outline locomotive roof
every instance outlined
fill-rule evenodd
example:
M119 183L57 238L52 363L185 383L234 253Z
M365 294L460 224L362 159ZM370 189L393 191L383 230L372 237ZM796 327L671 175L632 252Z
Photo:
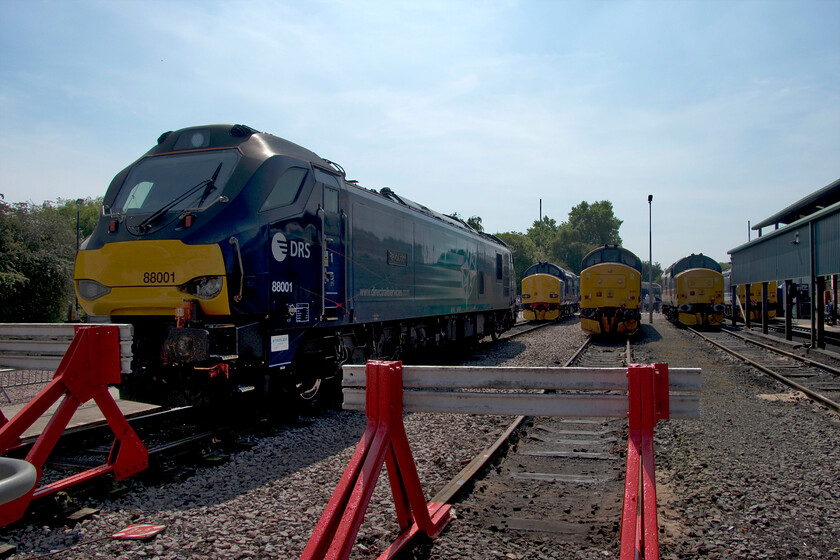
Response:
M576 276L570 271L566 270L555 264L548 262L541 261L534 264L525 270L524 276L540 273L548 274L556 276L562 279Z
M239 147L245 152L252 152L255 157L259 153L267 157L274 155L286 155L312 163L325 168L343 172L340 167L297 144L271 134L258 131L245 125L235 124L216 124L190 127L163 133L158 139L157 146L147 152L147 156L176 151L229 147Z
M413 201L398 195L387 186L378 191L361 187L357 181L346 180L346 173L341 166L297 144L271 134L258 131L245 125L235 124L214 124L190 127L164 133L159 137L157 146L148 151L146 155L156 155L166 153L212 148L237 147L247 155L267 157L274 155L285 155L309 162L317 166L341 175L348 187L352 186L377 195L397 204L410 208L420 213L494 242L504 247L508 247L502 240L493 235L478 231L459 219L439 213Z
M675 276L686 270L701 268L710 269L718 272L722 271L720 264L712 258L702 254L693 254L693 253L677 261L665 270L663 274Z
M641 260L632 252L618 245L608 244L595 249L586 255L582 260L581 270L585 269L600 263L617 263L627 265L641 272L642 268Z

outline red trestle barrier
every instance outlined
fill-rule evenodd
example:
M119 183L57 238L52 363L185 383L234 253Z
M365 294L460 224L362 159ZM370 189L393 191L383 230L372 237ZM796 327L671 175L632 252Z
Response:
M668 374L668 365L663 363L651 365L630 365L628 369L629 429L624 499L621 530L620 560L659 560L653 431L658 419L669 419Z
M386 463L399 525L402 532L396 541L381 554L380 560L391 559L420 532L432 538L437 537L449 521L450 506L442 503L426 503L409 445L402 418L402 362L369 361L366 367L366 414L368 421L366 429L332 497L328 503L302 555L301 560L348 559L383 465Z
M148 451L125 418L108 390L108 385L121 383L119 327L106 325L78 325L75 329L75 337L63 358L52 380L36 397L0 428L0 455L19 444L21 435L56 402L64 395L63 400L25 458L36 467L37 475L35 486L29 493L11 502L0 505L0 526L4 526L21 518L32 500L62 491L74 485L110 472L119 480L129 477L148 467ZM43 465L78 407L93 398L116 437L106 464L37 488L43 472Z

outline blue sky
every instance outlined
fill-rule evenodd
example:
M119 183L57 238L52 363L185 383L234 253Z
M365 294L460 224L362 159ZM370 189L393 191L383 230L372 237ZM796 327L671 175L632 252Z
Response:
M330 1L58 1L0 0L0 190L8 203L102 196L113 175L151 148L162 131L208 123L241 123L296 142L345 167L349 177L370 188L392 187L398 193L441 212L481 217L487 232L524 231L543 213L561 222L579 202L612 201L625 247L648 259L648 194L653 194L653 260L665 266L694 251L728 261L726 251L747 241L747 221L757 222L840 177L840 0L768 1L485 1L400 2Z

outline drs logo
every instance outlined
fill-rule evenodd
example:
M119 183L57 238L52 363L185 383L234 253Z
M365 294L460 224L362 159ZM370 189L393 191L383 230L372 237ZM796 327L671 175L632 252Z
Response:
M280 231L273 235L271 246L273 257L279 262L284 261L287 256L295 258L302 258L306 259L310 258L310 249L309 244L302 241L296 240L288 241Z

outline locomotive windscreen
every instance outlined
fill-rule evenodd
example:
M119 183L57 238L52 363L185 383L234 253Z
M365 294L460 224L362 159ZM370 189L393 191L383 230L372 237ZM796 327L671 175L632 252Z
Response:
M200 208L209 204L221 194L240 157L238 150L215 150L204 152L148 157L141 160L132 168L122 185L110 210L113 214L153 214L163 209L167 211L178 211L188 208Z

